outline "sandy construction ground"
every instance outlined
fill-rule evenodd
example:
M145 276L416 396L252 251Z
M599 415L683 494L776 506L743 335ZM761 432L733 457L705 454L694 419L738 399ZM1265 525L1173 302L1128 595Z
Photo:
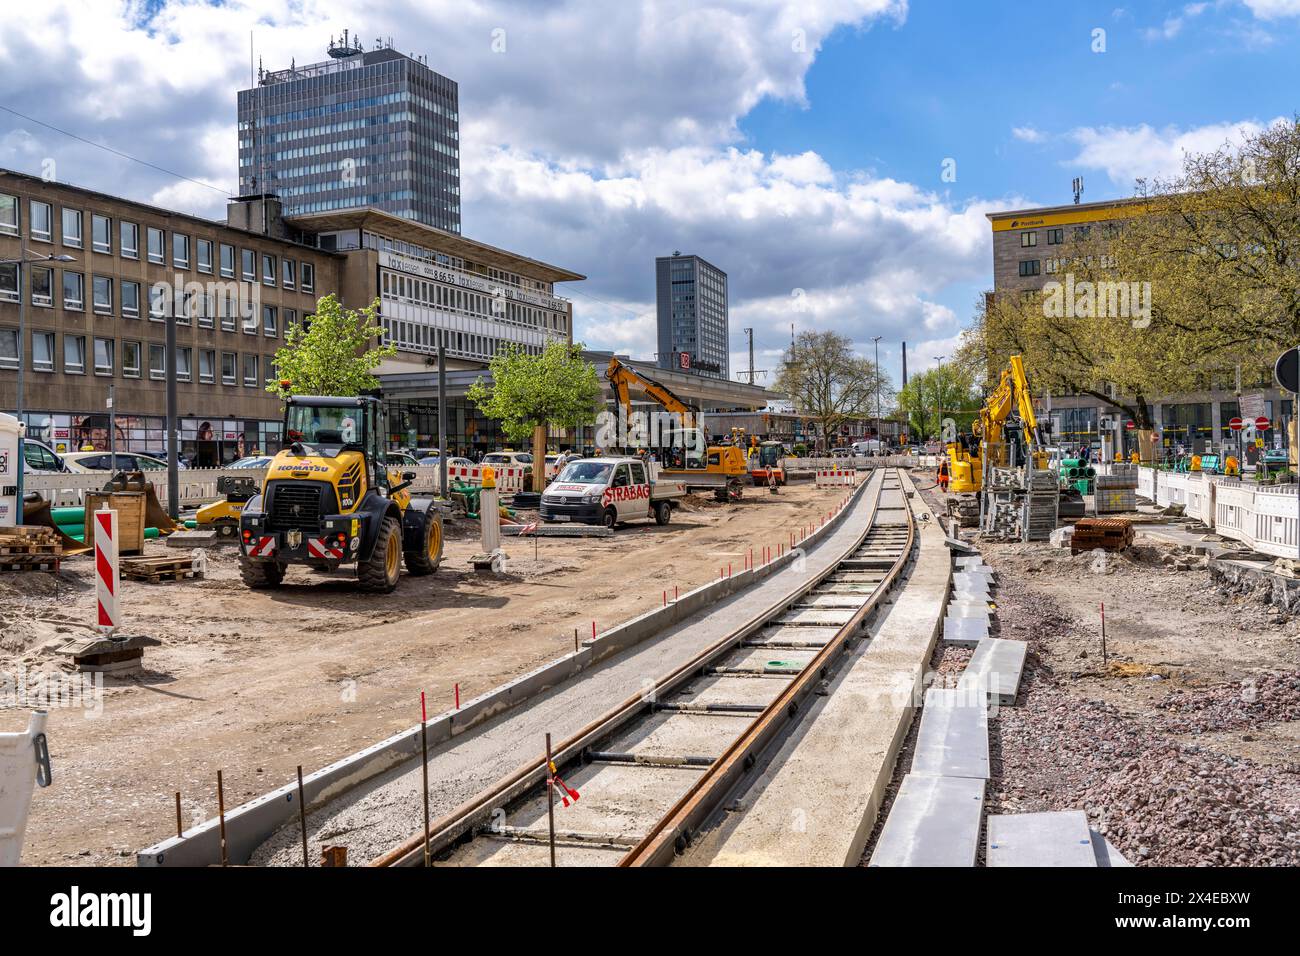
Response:
M419 692L427 692L431 714L452 707L455 683L466 700L572 649L575 629L584 637L643 612L673 593L713 580L729 562L741 569L748 549L788 542L789 532L816 520L846 491L798 484L774 496L754 488L735 506L692 500L665 528L642 522L624 526L610 539L541 539L535 561L533 543L507 539L508 571L496 577L474 575L467 560L477 549L476 524L449 530L444 562L436 576L403 580L392 596L361 596L349 576L323 577L295 567L279 591L253 592L241 585L233 549L213 549L205 580L155 585L124 581L122 605L127 631L157 637L163 645L147 650L143 677L107 681L97 705L53 708L47 730L55 784L35 795L23 858L24 864L133 864L135 851L175 832L174 791L181 790L186 828L216 814L216 771L223 770L228 807L292 780L296 764L309 772L419 721ZM0 674L12 684L0 684L0 732L25 727L28 708L12 707L14 682L36 687L44 674L60 673L56 646L92 632L94 598L92 561L81 557L68 560L58 578L44 573L0 574ZM169 553L152 542L149 553Z

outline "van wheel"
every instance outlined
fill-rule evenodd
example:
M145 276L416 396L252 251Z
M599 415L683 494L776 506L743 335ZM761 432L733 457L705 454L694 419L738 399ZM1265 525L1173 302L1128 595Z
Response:
M670 502L665 501L657 504L655 508L655 523L661 526L669 524L671 518L672 508Z
M389 593L395 590L400 572L401 560L401 547L400 526L395 518L385 517L381 523L372 551L367 560L360 562L358 570L358 578L361 590L371 593Z
M405 563L409 573L415 576L427 575L436 571L442 557L443 545L443 530L441 516L431 511L424 512L425 518L421 549L404 552Z
M240 558L240 573L241 579L246 586L257 589L277 588L282 582L287 569L286 565L271 561L252 561L246 558Z
M617 512L613 507L609 507L603 512L602 521L603 526L609 529L614 529L617 523Z

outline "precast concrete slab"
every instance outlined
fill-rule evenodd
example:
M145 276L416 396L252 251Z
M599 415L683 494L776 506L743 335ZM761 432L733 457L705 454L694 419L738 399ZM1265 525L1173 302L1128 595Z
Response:
M974 588L967 586L962 586L953 590L952 596L953 600L970 600L981 601L987 603L993 603L993 597L990 591L986 589Z
M722 732L724 728L739 735L752 719L754 715L706 715L669 711L658 711L636 725L631 733L619 737L618 750L644 758L658 758L682 756L718 757L726 740ZM664 703L672 703L675 697L667 697Z
M848 623L853 617L853 611L845 609L807 609L795 608L780 615L775 622L781 625L810 626L818 626L833 625L838 627Z
M990 637L983 640L978 644L958 683L958 690L981 689L987 694L990 704L1009 706L1014 705L1028 647L1025 642Z
M988 618L991 612L987 602L979 601L963 601L949 601L947 616L951 618L967 617L972 618Z
M1083 810L998 815L989 815L987 823L987 845L986 862L989 867L1074 867L1097 868L1097 861L1086 814Z
M724 705L761 705L766 707L773 699L772 686L765 681L743 676L725 675L705 675L692 681L680 696L669 698L668 702L675 700L688 700L695 705L720 707Z
M959 617L955 618L950 616L944 619L943 641L953 645L973 648L982 640L989 636L989 621L987 617Z
M856 583L834 582L822 585L817 589L817 593L825 593L861 595L864 600L876 590L880 582L876 581L873 582L860 582Z
M745 643L756 646L766 643L805 644L809 646L820 647L829 641L840 630L835 626L814 627L806 626L772 626L763 628Z
M865 595L845 595L830 593L814 592L797 602L795 608L858 609L865 601Z
M992 579L991 575L985 574L980 572L966 571L960 571L953 574L953 581L955 586L968 585L987 588L990 586Z
M857 866L873 827L910 721L923 696L925 670L939 630L939 619L952 565L937 523L917 521L915 559L904 588L895 591L866 628L871 640L847 653L843 664L831 677L826 694L809 697L805 713L768 756L766 763L735 799L742 811L711 820L679 862L683 865L753 866ZM915 513L927 510L918 496L907 500ZM910 478L903 475L903 487L915 490Z
M955 689L930 688L926 693L911 768L911 774L988 779L990 771L987 711L984 701L978 694L964 693Z
M868 864L873 867L973 867L977 859L986 780L972 777L950 777L909 774L904 777Z

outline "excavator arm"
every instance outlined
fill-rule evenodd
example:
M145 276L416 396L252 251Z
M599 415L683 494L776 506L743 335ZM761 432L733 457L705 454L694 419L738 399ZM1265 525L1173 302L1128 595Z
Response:
M613 388L619 403L628 415L632 413L629 386L635 384L649 397L669 412L680 415L683 428L695 428L698 409L676 396L671 390L621 362L615 357L611 357L605 376Z

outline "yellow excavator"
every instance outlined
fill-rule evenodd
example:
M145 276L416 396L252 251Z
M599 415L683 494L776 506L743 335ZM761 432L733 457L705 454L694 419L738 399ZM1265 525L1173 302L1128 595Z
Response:
M677 417L679 424L670 430L667 443L661 440L659 473L662 479L681 482L691 491L711 491L719 501L738 500L749 477L744 450L736 445L709 445L706 433L699 421L699 410L677 396L668 388L612 356L605 374L630 423L633 410L629 391L633 385L669 413Z
M983 452L987 448L993 467L1011 467L1031 461L1034 468L1046 469L1048 456L1042 443L1022 359L1019 355L1011 357L1007 368L1002 371L999 385L988 397L980 410L978 419L972 426L973 434L960 434L946 446L949 470L949 492L954 493L978 493L982 489L984 461Z
M977 519L981 516L980 497L985 489L984 481L986 469L1019 470L1026 475L1049 470L1049 456L1034 409L1032 396L1021 356L1013 355L1003 370L997 388L986 398L971 433L958 434L946 447L950 493L958 495L957 511L963 520ZM1083 499L1077 489L1067 488L1059 491L1056 515L1075 513L1082 515ZM985 514L990 510L986 501Z

